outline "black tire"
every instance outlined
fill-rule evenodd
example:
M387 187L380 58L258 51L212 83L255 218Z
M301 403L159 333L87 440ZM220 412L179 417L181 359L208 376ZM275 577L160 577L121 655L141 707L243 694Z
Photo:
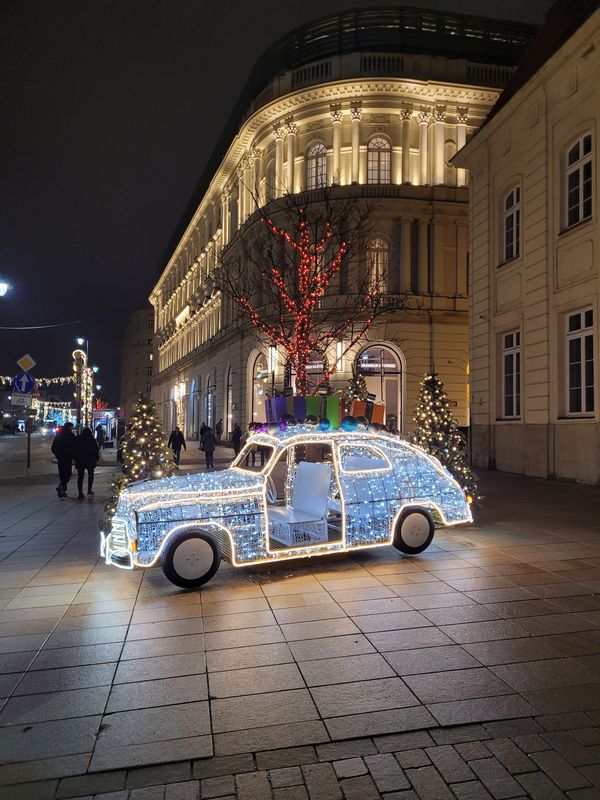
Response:
M208 582L215 574L219 567L221 559L221 553L218 545L214 538L207 533L198 531L188 531L175 535L168 543L161 556L161 567L166 578L174 584L182 588L195 588ZM198 574L195 574L195 566Z
M426 509L415 507L405 509L401 514L395 526L393 544L402 553L413 555L423 552L430 545L435 533L435 527L431 515Z

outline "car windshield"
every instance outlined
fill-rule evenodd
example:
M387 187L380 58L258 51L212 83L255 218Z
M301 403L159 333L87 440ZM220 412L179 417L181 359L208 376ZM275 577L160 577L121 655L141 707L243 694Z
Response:
M248 442L233 462L231 466L248 471L255 472L260 472L269 463L274 451L274 447L267 445L259 445L255 443Z

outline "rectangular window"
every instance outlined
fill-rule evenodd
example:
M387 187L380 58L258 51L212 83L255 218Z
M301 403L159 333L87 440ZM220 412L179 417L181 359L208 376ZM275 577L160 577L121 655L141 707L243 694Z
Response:
M567 414L572 415L589 415L594 413L595 405L594 368L594 314L593 309L587 308L567 315L566 331L567 389Z
M518 257L520 253L521 213L521 208L520 187L515 187L505 196L503 212L503 250L502 259L503 263Z
M521 356L520 331L513 331L502 335L502 417L509 419L521 418Z
M586 134L578 139L569 149L567 153L565 179L566 201L566 226L570 227L592 217L592 134Z

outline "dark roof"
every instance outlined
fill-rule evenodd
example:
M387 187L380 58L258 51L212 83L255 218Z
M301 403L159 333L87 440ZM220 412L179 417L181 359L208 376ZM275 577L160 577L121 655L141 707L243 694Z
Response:
M558 0L547 13L545 22L526 54L523 60L511 78L508 84L489 113L484 123L487 124L560 48L575 32L591 14L599 8L600 0Z
M538 26L512 21L404 6L393 7L349 10L335 15L329 15L292 30L267 49L256 62L209 159L168 245L160 272L179 242L256 96L279 74L328 57L356 52L417 53L464 59L493 65L516 65L535 36Z

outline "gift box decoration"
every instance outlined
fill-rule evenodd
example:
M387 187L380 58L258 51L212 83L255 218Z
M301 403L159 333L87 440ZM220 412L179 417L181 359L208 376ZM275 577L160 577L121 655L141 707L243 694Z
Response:
M330 421L332 429L338 429L340 424L340 419L341 403L340 399L341 398L331 395L326 398L326 418Z
M376 423L383 424L385 408L383 404L374 403L370 398L365 401L353 401L350 411L351 415L355 417L364 416L371 423Z
M318 418L321 416L320 409L320 404L321 398L318 396L309 396L305 398L306 406L306 416L312 415Z
M274 423L278 424L284 416L288 414L286 402L286 397L274 397L266 400L266 421L269 423Z
M286 409L286 413L294 417L298 421L303 421L306 417L307 413L306 406L306 398L299 396L285 396Z

